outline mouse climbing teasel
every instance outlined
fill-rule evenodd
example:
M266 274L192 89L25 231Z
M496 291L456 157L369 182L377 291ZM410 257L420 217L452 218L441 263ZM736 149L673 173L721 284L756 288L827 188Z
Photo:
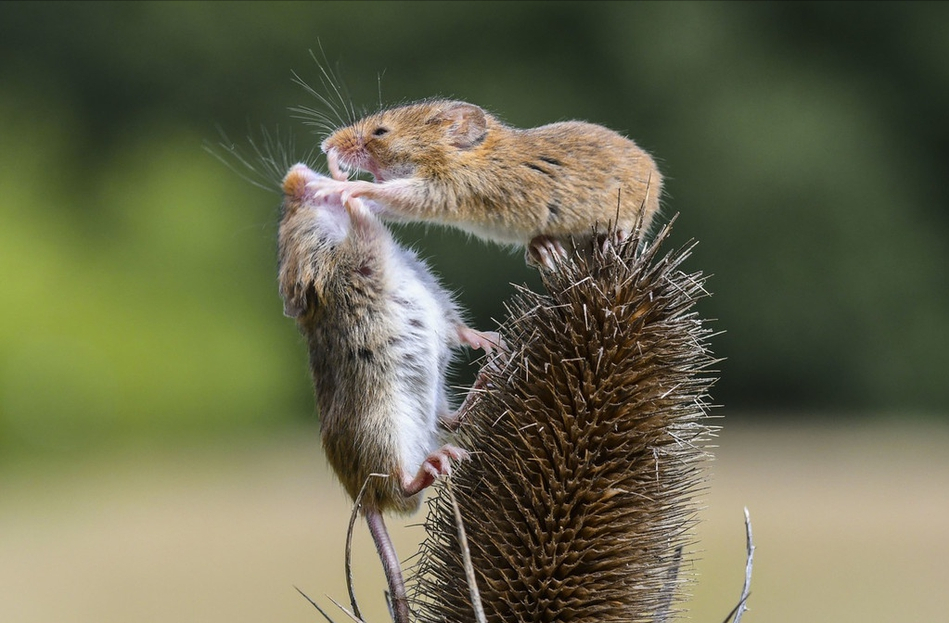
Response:
M459 414L450 409L444 377L453 352L463 345L488 350L501 342L498 334L478 332L465 325L450 293L441 286L426 265L410 251L398 245L382 222L358 198L313 192L321 177L301 163L290 169L283 181L284 203L278 236L279 287L286 315L294 318L307 343L316 403L320 411L322 444L329 463L349 494L356 499L365 485L361 507L383 562L398 623L408 621L408 607L399 562L383 522L383 512L410 513L419 509L422 491L438 477L450 473L452 463L466 459L466 451L443 440L442 429L456 425Z

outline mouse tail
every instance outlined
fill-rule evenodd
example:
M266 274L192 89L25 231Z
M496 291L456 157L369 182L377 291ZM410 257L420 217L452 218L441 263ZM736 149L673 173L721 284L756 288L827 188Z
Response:
M369 529L381 560L388 584L394 623L409 623L410 613L405 585L399 560L380 511L368 507L364 512Z

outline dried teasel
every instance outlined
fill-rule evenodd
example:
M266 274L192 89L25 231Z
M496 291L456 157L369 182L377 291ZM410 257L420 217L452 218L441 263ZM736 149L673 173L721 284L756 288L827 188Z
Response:
M455 517L445 486L451 487L463 518L473 569L487 621L611 621L660 623L675 617L683 586L690 581L687 549L692 543L697 508L696 495L704 488L706 445L716 430L708 421L708 395L716 363L707 346L711 331L693 308L696 301L706 295L702 273L685 273L681 267L693 245L661 256L658 250L669 234L668 224L648 246L637 233L617 246L575 253L554 272L544 273L545 296L522 288L508 308L509 318L500 329L509 349L506 358L490 362L482 373L484 388L458 428L459 443L473 454L428 503L427 536L414 569L410 590L416 619L425 623L475 621L457 535Z

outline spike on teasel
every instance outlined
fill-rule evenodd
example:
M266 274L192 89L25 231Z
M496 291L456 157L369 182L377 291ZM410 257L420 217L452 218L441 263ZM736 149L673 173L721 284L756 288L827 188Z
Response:
M646 246L636 234L617 247L576 253L555 272L544 274L546 296L521 288L508 310L510 316L501 330L510 353L504 363L484 368L485 390L467 413L459 429L460 444L472 453L471 461L457 468L450 485L461 510L477 583L488 621L611 621L659 623L671 619L690 565L682 564L682 553L693 541L697 494L704 485L704 446L715 431L706 419L714 362L707 345L711 332L693 309L695 302L706 294L701 273L686 273L680 269L692 246L661 256L658 249L668 236L668 225ZM411 585L416 618L424 623L474 621L451 504L442 490L430 499L424 542Z

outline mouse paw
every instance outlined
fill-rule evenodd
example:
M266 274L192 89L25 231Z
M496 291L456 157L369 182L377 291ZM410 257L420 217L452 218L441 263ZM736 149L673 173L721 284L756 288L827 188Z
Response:
M340 191L341 191L341 185L345 183L321 175L320 177L307 183L307 189L313 193L313 197L315 201L339 200L342 203Z
M495 378L505 360L511 356L508 350L504 349L501 356L495 358L482 368L461 404L455 411L443 415L440 419L441 424L449 431L457 430L462 421L485 392L491 391L494 387L490 379ZM490 366L492 370L490 374L485 371Z
M598 234L595 238L595 242L598 246L601 254L606 254L613 246L617 249L621 248L623 244L629 237L629 233L624 229L617 229L610 233L604 233Z
M327 177L321 177L320 179L310 182L307 186L315 191L315 196L316 200L325 199L333 196L337 196L344 205L354 198L363 195L374 187L372 183L360 180L356 181L343 181L337 180Z
M506 349L503 340L498 332L482 332L463 325L459 325L457 331L461 343L474 349L478 349L482 350L487 354L492 354L494 347L504 352Z
M411 496L430 486L439 476L451 476L451 460L458 462L468 458L468 452L456 446L446 444L426 457L414 478L403 480L403 491L406 496Z
M567 253L561 242L557 239L546 235L541 235L533 238L529 244L527 251L527 263L552 271L556 270L557 263L558 259L563 260L568 257Z

